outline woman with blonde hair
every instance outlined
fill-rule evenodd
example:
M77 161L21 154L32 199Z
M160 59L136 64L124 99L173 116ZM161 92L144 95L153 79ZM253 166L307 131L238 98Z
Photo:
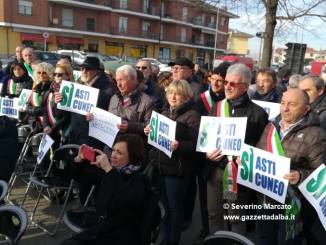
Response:
M28 116L28 120L29 124L33 127L34 131L38 132L42 130L43 126L43 115L45 95L49 89L53 78L53 74L54 68L50 63L42 62L36 65L33 73L34 79L33 89L26 107L26 113Z
M60 146L59 145L61 137L66 130L69 124L70 120L70 113L61 110L57 110L56 105L54 102L54 93L59 92L62 81L64 80L74 82L73 71L70 65L64 64L58 64L55 68L53 75L54 78L50 86L49 91L45 95L43 114L43 118L44 118L43 122L44 130L43 128L44 133L49 134L55 141L54 147Z
M194 95L189 83L185 80L175 80L166 88L166 96L168 103L167 107L163 110L162 114L167 117L177 122L175 140L171 142L172 157L170 158L161 151L154 149L150 152L150 159L153 159L152 164L158 166L162 179L162 187L163 201L167 214L165 222L165 236L166 244L173 245L179 244L183 222L184 206L184 200L187 188L191 182L196 173L199 154L196 151L196 144L200 121L200 116L195 108L195 104L193 100ZM145 134L149 134L151 130L149 124L144 130Z

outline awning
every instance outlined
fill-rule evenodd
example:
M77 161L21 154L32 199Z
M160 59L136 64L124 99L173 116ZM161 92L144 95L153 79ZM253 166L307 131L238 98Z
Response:
M40 34L23 33L21 33L21 34L21 41L29 41L44 42L44 39L42 35ZM51 43L51 39L47 39L47 43Z
M57 44L61 45L68 44L84 45L84 40L81 38L65 37L57 37Z

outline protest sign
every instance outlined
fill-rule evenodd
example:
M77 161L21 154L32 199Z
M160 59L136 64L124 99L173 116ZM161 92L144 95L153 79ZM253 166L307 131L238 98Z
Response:
M96 107L98 96L99 91L98 89L76 83L72 83L67 81L62 81L60 88L60 92L62 95L62 101L58 104L56 108L80 114L85 115L89 112Z
M12 98L12 99L5 97L0 97L0 115L5 115L11 118L18 119L19 117L18 102L18 98Z
M286 196L288 185L288 181L283 178L286 173L287 175L290 171L290 159L279 155L275 154L244 144L242 149L241 158L241 165L238 170L237 183L246 186L250 188L266 195L283 204L284 204Z
M117 124L121 124L121 118L107 111L97 108L93 108L95 109L91 111L94 117L93 120L89 122L89 136L91 136L99 140L107 145L112 148L113 143L119 130L117 127Z
M39 146L37 160L37 164L40 164L46 154L54 142L52 138L49 136L45 134L44 134L42 138L41 142Z
M278 103L268 102L256 100L252 100L253 102L263 108L267 113L269 117L268 119L271 120L278 116L280 113L280 104Z
M1 95L3 84L3 83L0 83L0 93Z
M326 168L325 164L322 164L308 177L298 186L299 189L303 195L310 203L315 209L324 228L326 231Z
M246 130L247 118L245 117L236 117L232 118L228 117L218 117L202 116L200 126L197 143L196 151L203 152L211 152L216 149L221 149L223 155L232 155L236 156L240 155L241 151L241 147L244 143L245 134Z
M148 137L148 143L158 149L162 151L171 158L172 154L171 144L175 139L176 126L176 122L154 111L153 111L151 115L150 124L150 133Z
M26 108L26 104L28 103L29 98L32 93L32 90L26 89L22 89L21 93L18 100L18 108L26 109L24 108Z

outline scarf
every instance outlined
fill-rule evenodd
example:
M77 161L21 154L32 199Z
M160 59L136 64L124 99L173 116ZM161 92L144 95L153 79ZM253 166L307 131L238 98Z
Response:
M128 164L122 167L118 167L116 168L119 173L121 173L129 175L136 173L141 167L141 165L138 165Z
M228 162L224 170L223 177L223 199L234 201L237 199L237 190L238 190L236 178L237 178L237 169L232 156L228 156ZM217 103L216 117L229 117L230 115L230 109L229 102L225 99Z

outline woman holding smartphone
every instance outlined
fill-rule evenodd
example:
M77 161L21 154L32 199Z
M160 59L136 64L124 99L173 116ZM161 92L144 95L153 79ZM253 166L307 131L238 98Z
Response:
M145 211L146 199L150 189L149 182L146 176L140 173L144 158L144 147L142 139L137 135L125 134L117 137L112 149L112 154L110 158L101 150L89 148L85 151L85 145L81 146L78 156L75 158L76 168L82 164L91 164L95 165L102 170L102 174L96 199L96 207L97 223L83 232L78 234L71 238L64 241L62 245L85 244L90 244L91 241L95 244L124 245L141 245L139 228ZM88 158L90 154L89 150L95 151L96 155L94 163L86 160L83 152L87 152Z

